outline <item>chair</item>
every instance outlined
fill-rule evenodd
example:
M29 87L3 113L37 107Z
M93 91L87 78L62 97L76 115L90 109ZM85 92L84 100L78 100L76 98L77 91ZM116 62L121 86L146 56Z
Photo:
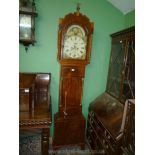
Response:
M20 133L30 132L34 132L41 133L41 151L43 155L47 155L48 153L49 145L49 141L50 127L52 122L51 115L50 85L51 76L50 73L19 73L19 125Z

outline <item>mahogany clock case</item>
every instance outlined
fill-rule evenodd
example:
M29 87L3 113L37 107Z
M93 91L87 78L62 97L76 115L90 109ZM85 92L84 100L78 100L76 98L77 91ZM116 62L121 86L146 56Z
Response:
M90 63L91 51L92 37L93 29L93 24L86 16L81 14L77 7L77 11L73 13L70 13L63 18L59 19L58 40L58 61L61 67L60 73L59 98L59 111L55 114L54 119L54 132L53 149L57 149L63 146L78 145L83 149L85 145L85 120L82 114L82 103L83 87L85 72L85 66ZM79 39L76 33L72 32L70 34L70 29L76 27L75 31L78 31L79 35L84 33L84 38L77 42L76 39ZM73 33L74 36L74 37L68 35ZM64 46L70 46L65 49L64 50ZM81 54L79 53L80 51L82 56L77 56ZM66 43L68 40L69 37L69 43ZM84 31L81 34L80 31ZM72 43L74 45L68 45ZM67 52L67 56L65 55ZM83 40L86 39L86 41Z

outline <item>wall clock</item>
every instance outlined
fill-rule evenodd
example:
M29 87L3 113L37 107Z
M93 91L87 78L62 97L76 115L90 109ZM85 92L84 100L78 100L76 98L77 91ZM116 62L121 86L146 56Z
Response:
M27 51L30 44L35 45L33 44L37 41L35 41L35 16L36 18L38 14L37 14L35 5L34 0L33 1L31 0L20 0L19 13L19 39L20 43L21 43L25 46L25 50Z
M81 14L79 10L80 10L79 5L76 12L68 14L63 18L59 19L58 38L58 61L60 64L60 75L59 98L59 111L55 114L54 119L55 120L54 127L54 139L53 144L54 150L62 146L71 145L80 145L84 149L85 141L85 120L82 113L82 103L83 87L85 71L85 66L90 63L91 49L92 41L93 27L94 27L92 22L90 22L89 18Z

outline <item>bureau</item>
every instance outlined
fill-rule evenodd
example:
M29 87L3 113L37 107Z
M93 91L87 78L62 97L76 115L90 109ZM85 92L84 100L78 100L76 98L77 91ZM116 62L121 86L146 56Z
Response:
M134 154L134 135L134 118L134 114L135 82L135 31L134 27L132 27L127 29L117 32L111 35L111 53L108 73L107 84L105 92L103 93L90 103L89 110L87 126L87 137L88 143L90 147L94 154L121 155L123 149L130 145L131 150L131 154Z
M133 130L131 131L132 127L134 130L134 109L135 105L134 104L134 100L127 100L124 105L114 98L107 93L106 92L102 94L95 100L90 104L89 109L88 119L87 126L87 137L88 143L92 151L97 154L102 153L100 154L115 155L121 155L122 153L122 147L126 146L130 143L134 143L134 138L132 139L131 140L130 133L135 131Z

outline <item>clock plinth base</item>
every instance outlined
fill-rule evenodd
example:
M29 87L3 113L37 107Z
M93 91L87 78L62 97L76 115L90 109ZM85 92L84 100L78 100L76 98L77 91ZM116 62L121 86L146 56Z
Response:
M75 115L69 115L65 116L62 114L60 114L59 112L55 114L54 119L54 132L53 149L55 150L60 148L63 147L74 146L72 145L80 146L82 150L83 149L85 148L85 120L83 115L81 114Z

